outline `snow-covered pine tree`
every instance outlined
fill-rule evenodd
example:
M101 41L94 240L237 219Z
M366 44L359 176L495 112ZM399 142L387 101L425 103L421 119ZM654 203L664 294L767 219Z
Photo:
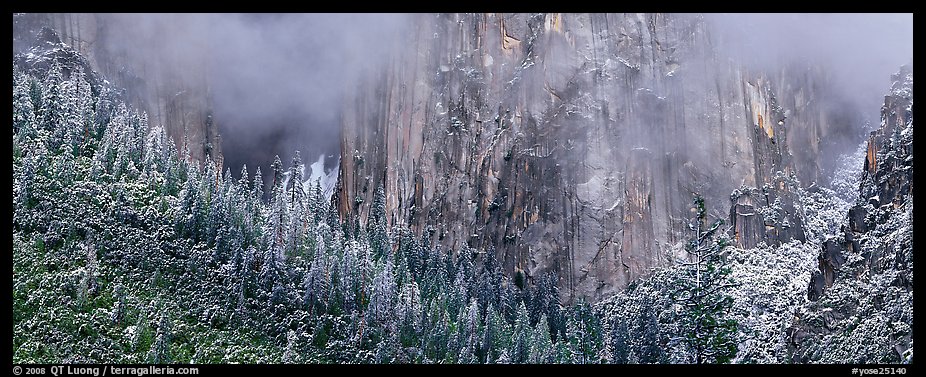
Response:
M396 324L394 311L397 292L392 261L387 259L380 269L376 271L375 276L372 281L372 287L366 317L371 326L376 326L380 328L392 331L397 328Z
M171 324L166 312L162 312L160 318L157 330L157 334L154 342L152 343L151 348L148 353L148 362L154 364L167 364L172 362L170 353L171 331Z
M61 82L63 81L60 64L56 61L49 70L48 74L43 84L42 98L38 115L41 129L50 133L49 144L50 151L56 151L63 141L63 133L66 128L63 125L65 100L61 92Z
M358 267L360 267L359 256L358 257L360 247L355 240L351 240L344 245L343 253L337 266L338 268L338 286L334 287L338 294L342 299L339 306L345 312L349 313L354 310L358 309L358 305L359 297L362 293L361 289L362 281Z
M123 284L117 284L113 290L113 294L114 302L112 311L110 315L110 319L113 324L117 326L121 324L125 317L126 308L125 299L125 292Z
M527 310L523 302L521 302L517 309L515 322L512 330L511 341L511 347L509 353L510 360L514 363L527 363L530 350L532 346L533 338L532 330L529 323L529 318Z
M717 234L724 222L719 218L709 226L705 224L707 213L703 198L698 196L693 200L697 215L688 226L695 235L687 244L686 249L690 257L689 261L680 261L681 272L671 296L676 303L676 319L681 332L676 340L684 344L690 350L693 363L727 363L735 355L737 348L736 338L737 324L731 315L733 300L728 291L735 285L730 276L731 270L725 263L723 254L729 242L722 234Z
M396 308L396 315L398 316L399 326L398 330L399 334L399 340L403 347L411 347L417 344L419 339L422 335L421 331L422 311L421 296L417 284L414 280L407 279L407 282L401 287L398 298Z
M204 212L202 209L203 203L200 187L200 176L198 167L195 163L192 168L187 171L187 178L181 192L179 226L183 236L198 239L201 235L201 230L205 219L202 216Z
M310 182L309 211L311 215L312 223L313 224L321 223L327 219L327 203L324 202L325 199L320 184L320 179L318 179L314 182Z
M608 344L610 358L607 362L614 364L625 364L628 362L629 340L628 326L626 319L618 315L616 315L612 318L607 340Z
M251 194L252 198L257 201L263 200L264 190L264 184L260 167L258 166L255 173L254 178Z
M286 248L287 237L289 222L288 202L284 187L284 174L282 168L282 164L277 154L271 166L273 177L271 188L269 219L267 233L269 240L270 250L275 254L278 259L284 256L283 252Z
M288 196L289 208L288 238L286 252L288 256L303 255L307 252L308 229L311 219L309 211L309 198L304 189L303 174L304 168L299 151L297 150L294 155L287 184L286 191Z
M330 282L328 280L329 275L324 240L317 245L304 280L304 284L305 292L303 298L305 304L310 315L323 312L327 309L325 305Z
M31 76L18 72L14 68L13 103L13 110L12 117L14 133L18 134L19 140L24 140L28 137L34 137L36 132L35 125L35 110L30 93L32 85Z
M374 198L367 219L367 232L370 238L370 245L373 252L376 257L391 255L391 245L387 231L386 207L386 201L384 188L381 183L377 188L374 194Z
M223 191L220 186L221 182L215 162L212 161L210 157L206 156L204 163L204 171L200 189L203 193L203 207L202 205L204 223L203 226L203 236L208 246L214 246L219 227L225 222L225 214Z
M494 363L498 359L500 351L505 348L504 343L501 341L506 337L504 325L504 321L495 309L491 301L487 307L484 319L484 326L480 338L482 361L488 364Z
M550 335L548 321L546 315L542 314L533 332L534 338L531 346L528 363L537 364L546 364L554 362L554 345Z
M282 358L281 362L285 364L293 364L299 362L299 355L296 348L297 337L295 331L289 330L286 337L287 341L285 349Z
M397 228L399 233L396 238L399 240L399 252L400 256L405 259L406 267L414 279L420 280L422 275L423 251L417 238L411 230L407 228Z
M473 298L467 306L462 312L458 321L460 330L459 335L459 343L460 350L456 360L462 364L473 364L478 362L476 354L479 331L479 316L478 303Z

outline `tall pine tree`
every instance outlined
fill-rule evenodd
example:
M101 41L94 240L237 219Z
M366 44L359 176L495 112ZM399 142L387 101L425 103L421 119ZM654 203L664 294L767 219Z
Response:
M374 197L367 220L367 232L369 235L371 248L377 257L391 254L391 246L387 232L386 201L384 187L380 184L375 192Z
M728 291L735 285L730 276L731 270L725 263L723 254L729 242L723 235L717 235L724 220L717 219L708 227L705 223L707 213L703 198L699 196L693 199L697 215L689 225L689 229L694 233L694 238L690 239L685 248L689 255L689 260L681 262L681 273L676 283L677 288L673 295L677 310L677 322L682 332L677 339L690 350L693 363L726 363L735 356L737 348L736 339L737 323L731 316L733 300Z

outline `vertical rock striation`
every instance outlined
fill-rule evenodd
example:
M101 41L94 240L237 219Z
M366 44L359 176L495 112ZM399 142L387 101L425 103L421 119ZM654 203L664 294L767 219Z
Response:
M810 183L820 176L823 144L818 140L849 122L823 106L825 96L834 95L821 71L792 67L771 73L742 68L717 52L707 20L697 15L635 14L550 14L451 14L415 16L414 31L381 74L366 81L343 109L341 173L335 200L342 217L365 219L377 185L385 185L389 223L421 232L434 230L433 242L458 251L463 244L495 252L507 271L523 270L529 281L546 272L557 272L564 300L585 297L596 300L620 289L657 266L672 262L674 245L685 239L692 195L703 194L714 217L728 218L739 246L750 247L761 241L772 244L803 238L802 217L794 205L794 188L798 180ZM725 213L733 191L733 209Z
M913 244L912 231L913 187L913 82L912 67L903 67L892 78L894 82L881 110L881 127L869 135L857 202L848 211L847 219L840 232L825 241L818 257L819 265L808 285L808 298L812 302L796 318L789 329L790 343L796 362L892 363L912 361L913 285Z

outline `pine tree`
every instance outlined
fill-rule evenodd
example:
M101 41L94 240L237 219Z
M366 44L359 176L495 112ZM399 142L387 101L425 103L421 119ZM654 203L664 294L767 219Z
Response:
M404 227L399 229L399 236L397 237L400 241L398 254L405 260L406 267L414 279L418 280L422 279L422 275L423 251L420 244L412 231L406 227Z
M271 166L273 175L273 179L271 188L269 220L267 234L270 238L269 242L271 250L277 258L282 258L286 248L289 212L287 197L284 188L282 164L278 155L276 156Z
M185 236L195 239L199 239L204 221L203 201L200 189L200 176L198 167L196 165L187 171L188 177L181 193L181 202L179 224Z
M276 155L271 165L272 174L273 179L271 183L271 196L279 195L283 188L283 184L284 174L281 160L279 156L280 155Z
M246 164L243 164L241 169L239 178L238 182L239 188L245 192L249 192L250 188L249 176ZM247 201L249 205L251 201Z
M488 364L493 363L498 359L499 353L502 349L506 348L502 340L506 338L505 323L494 307L490 302L485 312L484 327L480 339L482 348L483 362Z
M528 362L534 364L545 364L553 362L554 350L553 342L550 335L549 326L546 315L542 314L540 319L537 324L534 331L534 338L531 347Z
M148 354L148 362L154 364L167 364L172 362L169 350L169 346L171 339L171 327L169 319L165 311L161 314L156 336L155 340L152 344Z
M479 325L479 315L478 304L474 298L463 311L459 317L459 326L460 350L456 360L463 364L473 364L478 362L476 353L478 345Z
M36 132L35 125L35 109L30 92L32 83L30 76L14 71L13 102L13 110L12 119L15 133L19 134L20 140L23 140L28 137L34 137Z
M574 319L575 329L580 336L578 338L578 350L581 354L580 358L582 363L596 363L600 362L600 352L602 345L602 328L599 317L596 316L590 304L583 300L572 307L572 315Z
M139 309L137 316L136 321L135 331L131 334L131 338L129 340L131 346L131 350L136 352L141 351L140 347L142 342L143 335L148 329L148 324L149 320L148 313L145 306L143 304Z
M286 189L290 206L289 210L290 216L287 246L287 255L301 255L305 253L308 234L308 226L310 219L308 197L304 189L303 174L304 166L301 159L299 151L296 151L290 169L290 175Z
M263 192L264 184L260 167L258 166L255 173L253 186L251 191L252 197L255 201L259 201L263 200L264 190Z
M72 130L74 139L80 143L74 147L79 147L75 152L88 156L92 153L93 141L96 136L95 113L98 106L98 97L93 95L93 89L87 79L87 73L81 68L76 76L78 100L77 107L79 119L81 120L78 129Z
M55 138L60 140L62 150L71 153L75 150L70 147L76 146L79 141L80 133L82 129L82 124L81 115L77 105L79 101L74 74L72 74L70 80L63 80L59 85L61 100L61 118L53 134Z
M204 227L205 239L210 247L215 245L219 229L226 221L225 199L221 185L221 180L215 164L208 155L206 156L205 167L205 176L202 189L205 194L203 210L204 208L205 222Z
M45 151L40 142L30 155L22 156L22 167L17 174L14 174L14 219L21 219L24 213L33 206L32 193L35 182L35 175L37 171L37 165L36 160L44 160Z
M725 263L723 254L729 242L724 236L716 234L724 220L717 220L709 226L704 225L707 215L703 198L695 197L694 203L697 214L689 226L694 236L685 247L691 259L680 262L681 273L676 284L677 288L672 297L676 303L678 323L682 333L677 340L684 344L691 351L694 363L726 363L735 356L737 348L736 339L737 323L731 316L733 300L729 293L731 288L736 286L730 276L731 270Z
M661 363L665 361L666 356L661 339L660 328L654 306L651 302L644 301L637 303L639 310L636 314L633 325L628 333L634 335L635 339L630 340L632 345L628 352L628 363L639 363L650 364Z
M546 316L548 321L549 330L553 336L561 329L561 319L562 315L559 302L559 293L556 281L557 279L555 273L550 272L542 275L535 286L529 292L529 312L532 323L536 323L541 316Z
M619 316L615 316L612 322L611 328L609 332L609 338L610 358L609 362L615 364L625 364L628 362L629 340L628 327L625 320Z
M518 308L512 332L511 345L509 356L512 363L526 363L528 359L530 350L532 346L533 338L532 330L529 323L529 318L527 309L522 301Z
M377 363L392 363L396 361L396 353L399 349L399 341L396 333L392 332L386 331L383 338L376 346L374 357L374 361Z
M324 198L320 184L320 179L318 179L313 183L310 182L309 209L312 219L312 224L321 223L327 219L326 203L323 202Z
M165 191L165 195L172 196L177 196L181 188L181 184L186 178L186 172L183 164L176 149L175 143L172 141L167 141L166 146L165 161L167 165L165 169L166 173ZM99 151L95 156L95 157L99 155Z
M498 262L496 258L494 249L491 248L483 254L482 261L482 267L477 279L477 290L476 295L482 308L486 308L490 304L497 308L500 304L499 299L499 291L501 287L502 276L498 266Z
M151 171L157 171L162 173L166 173L167 161L166 157L165 144L170 141L164 140L166 136L162 127L156 126L151 129L146 138L145 143L145 157L143 165L146 170Z
M67 148L69 152L79 155L81 148L89 137L90 126L88 117L92 116L92 98L90 90L90 84L85 80L83 69L79 65L71 72L69 80L62 81L60 86L63 116L58 128L58 132L63 141L62 148Z
M285 282L283 281L285 273L285 264L276 248L270 247L264 250L261 261L261 269L259 273L258 280L265 293L270 293L269 300L271 307L281 303L282 298L280 288Z
M297 337L295 331L289 330L287 334L287 341L285 349L282 358L281 362L285 364L293 364L299 362L298 355L296 348Z
M450 342L452 336L450 322L450 316L445 307L441 305L434 305L434 308L437 314L436 320L430 334L433 350L433 360L443 360L447 357L448 345Z
M330 282L327 280L329 276L327 258L324 242L320 242L316 247L315 253L311 262L304 281L304 286L306 290L304 296L304 301L310 314L321 313L326 310L325 304Z
M110 319L114 325L120 326L125 317L125 295L123 286L121 284L117 284L114 289L113 293L114 303L113 309L110 316Z
M360 276L361 275L357 268L361 266L359 254L360 245L356 241L352 240L346 244L339 264L339 271L338 275L339 283L337 290L342 296L341 308L348 313L358 308L358 302L362 293L361 287L363 282Z
M567 335L563 335L561 340L555 343L554 347L555 359L556 364L575 364L576 362L575 356L568 340Z
M374 197L367 220L367 232L369 235L371 248L376 256L386 256L391 254L391 246L387 232L386 201L384 187L380 184L374 193Z
M421 298L417 283L413 280L407 278L407 282L401 287L396 307L396 311L399 321L399 339L402 346L407 347L413 346L421 336L421 325L423 308L421 302Z
M44 90L41 91L42 95L39 114L40 116L42 129L51 132L58 128L63 116L62 112L64 99L62 96L60 87L63 80L61 74L61 66L55 61L52 67L49 69L48 74L43 84ZM53 150L56 148L49 148Z
M448 311L454 315L454 316L464 308L469 299L466 288L467 284L465 272L462 270L458 270L452 284L449 288L450 290L448 300Z
M367 317L371 322L379 327L386 329L396 329L395 322L394 304L397 291L395 283L394 270L391 260L387 260L382 267L375 275L372 282L372 290L367 313Z

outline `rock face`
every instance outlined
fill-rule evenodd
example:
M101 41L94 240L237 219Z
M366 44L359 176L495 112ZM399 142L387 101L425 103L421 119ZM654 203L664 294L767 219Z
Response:
M891 206L897 209L908 196L913 194L913 162L912 143L913 103L912 68L904 67L892 77L893 82L891 94L885 97L885 103L881 110L882 124L880 129L871 133L869 138L861 189L861 197L866 203L876 207Z
M343 110L340 179L334 200L343 219L365 219L377 185L385 186L389 223L421 233L433 229L432 242L457 251L464 245L494 252L509 273L523 270L529 281L547 272L557 272L564 301L585 297L594 301L619 290L656 267L673 261L672 248L685 238L693 194L704 195L712 217L727 218L739 246L750 247L760 242L774 244L804 237L801 216L794 208L794 184L814 182L827 162L821 155L830 148L819 141L847 126L849 115L833 113L822 102L835 96L822 72L794 66L775 72L748 71L716 52L709 23L698 15L631 14L452 14L415 16L414 32L380 75L367 81Z
M913 190L913 83L912 68L904 67L893 77L894 83L881 111L881 127L870 134L857 203L848 210L847 220L840 233L824 242L819 257L819 270L814 273L808 286L808 297L812 302L800 314L789 329L795 362L863 362L895 363L912 361L913 285L913 249L912 226Z
M892 76L893 83L890 95L886 96L881 112L882 123L879 129L869 134L864 168L859 190L860 194L858 201L848 212L848 223L839 239L829 240L824 244L820 256L820 270L813 275L807 296L812 300L817 300L823 295L824 289L832 286L846 258L845 254L862 253L867 270L877 273L891 264L894 239L883 240L879 237L884 235L884 226L913 193L913 155L912 151L913 109L912 70L905 66L896 74ZM912 281L906 283L912 288Z
M65 46L83 55L91 69L114 81L117 87L125 88L123 95L127 102L148 113L150 124L161 125L174 140L179 151L185 142L189 144L191 157L203 161L207 155L220 164L222 159L220 136L212 115L211 97L203 65L186 65L179 70L169 56L152 61L142 54L120 48L120 44L108 43L108 39L114 38L124 25L116 25L120 18L111 14L14 14L13 54L25 52L42 43L46 50ZM152 45L144 48L158 50L157 41L152 41Z

